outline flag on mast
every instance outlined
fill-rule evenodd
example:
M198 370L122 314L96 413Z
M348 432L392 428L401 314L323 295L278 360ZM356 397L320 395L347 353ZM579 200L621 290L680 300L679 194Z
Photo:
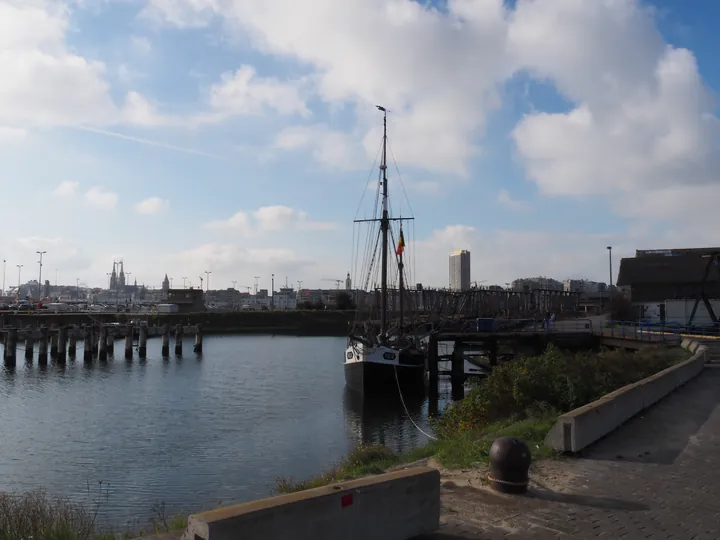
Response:
M398 244L396 251L396 255L400 255L404 252L405 244L404 237L402 227L400 230L400 234Z

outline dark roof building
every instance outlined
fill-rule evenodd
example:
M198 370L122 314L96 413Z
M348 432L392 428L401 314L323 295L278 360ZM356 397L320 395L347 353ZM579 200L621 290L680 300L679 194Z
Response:
M636 258L625 258L621 260L617 284L621 287L629 287L632 303L660 303L670 299L692 299L700 297L703 279L710 263L711 265L705 287L705 293L708 298L720 298L720 267L715 263L714 254L720 254L720 248L710 248L657 250L636 250Z

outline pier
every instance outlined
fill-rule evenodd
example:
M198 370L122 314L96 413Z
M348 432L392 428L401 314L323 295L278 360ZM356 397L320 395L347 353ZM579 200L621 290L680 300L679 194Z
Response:
M48 349L51 360L59 365L65 364L67 359L75 360L78 352L77 345L78 341L83 343L82 357L85 362L91 362L95 359L105 361L110 357L114 357L115 341L124 339L124 356L126 360L132 360L136 352L139 359L143 360L147 358L148 337L163 337L160 342L161 356L165 359L169 358L169 342L171 333L175 335L175 356L182 357L184 336L192 337L193 341L193 351L197 356L202 354L203 335L200 325L150 326L142 324L106 324L63 326L17 327L5 327L0 329L0 335L4 344L3 359L5 367L14 367L17 361L18 343L23 344L25 362L33 363L36 344L38 353L37 357L39 365L46 365L48 360Z

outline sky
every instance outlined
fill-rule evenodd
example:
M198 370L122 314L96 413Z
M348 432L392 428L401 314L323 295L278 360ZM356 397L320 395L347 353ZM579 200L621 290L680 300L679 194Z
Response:
M8 284L29 279L38 277L38 251L44 251L44 278L67 284L105 285L114 260L122 259L131 279L158 288L165 274L194 287L209 270L211 288L269 286L273 272L276 284L331 288L350 271L363 282L358 246L365 233L353 221L370 215L377 178L373 170L381 143L382 115L374 105L388 108L389 184L394 215L415 218L405 226L406 259L411 281L444 288L448 283L448 253L461 248L471 251L472 281L502 284L523 276L609 280L608 246L612 246L614 280L620 257L633 255L635 249L717 246L715 210L720 202L717 90L720 86L720 67L713 60L720 41L713 27L720 14L720 2L619 0L0 0L0 253L6 262Z

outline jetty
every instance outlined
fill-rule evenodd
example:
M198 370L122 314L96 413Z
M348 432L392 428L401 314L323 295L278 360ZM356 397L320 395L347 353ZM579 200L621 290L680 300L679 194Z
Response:
M18 349L24 350L25 361L31 363L35 356L34 352L37 347L37 358L40 365L47 364L48 359L62 365L69 359L74 360L78 355L78 344L81 343L81 354L85 362L91 362L95 359L102 361L115 356L116 342L120 342L125 360L132 360L137 352L138 359L147 359L147 344L150 337L161 337L161 356L168 359L170 355L171 338L174 338L174 355L182 358L185 335L193 337L193 352L201 356L203 348L203 335L201 325L161 325L150 326L141 322L137 324L95 324L70 326L4 327L0 329L0 335L3 341L3 362L6 367L14 367L17 361Z

